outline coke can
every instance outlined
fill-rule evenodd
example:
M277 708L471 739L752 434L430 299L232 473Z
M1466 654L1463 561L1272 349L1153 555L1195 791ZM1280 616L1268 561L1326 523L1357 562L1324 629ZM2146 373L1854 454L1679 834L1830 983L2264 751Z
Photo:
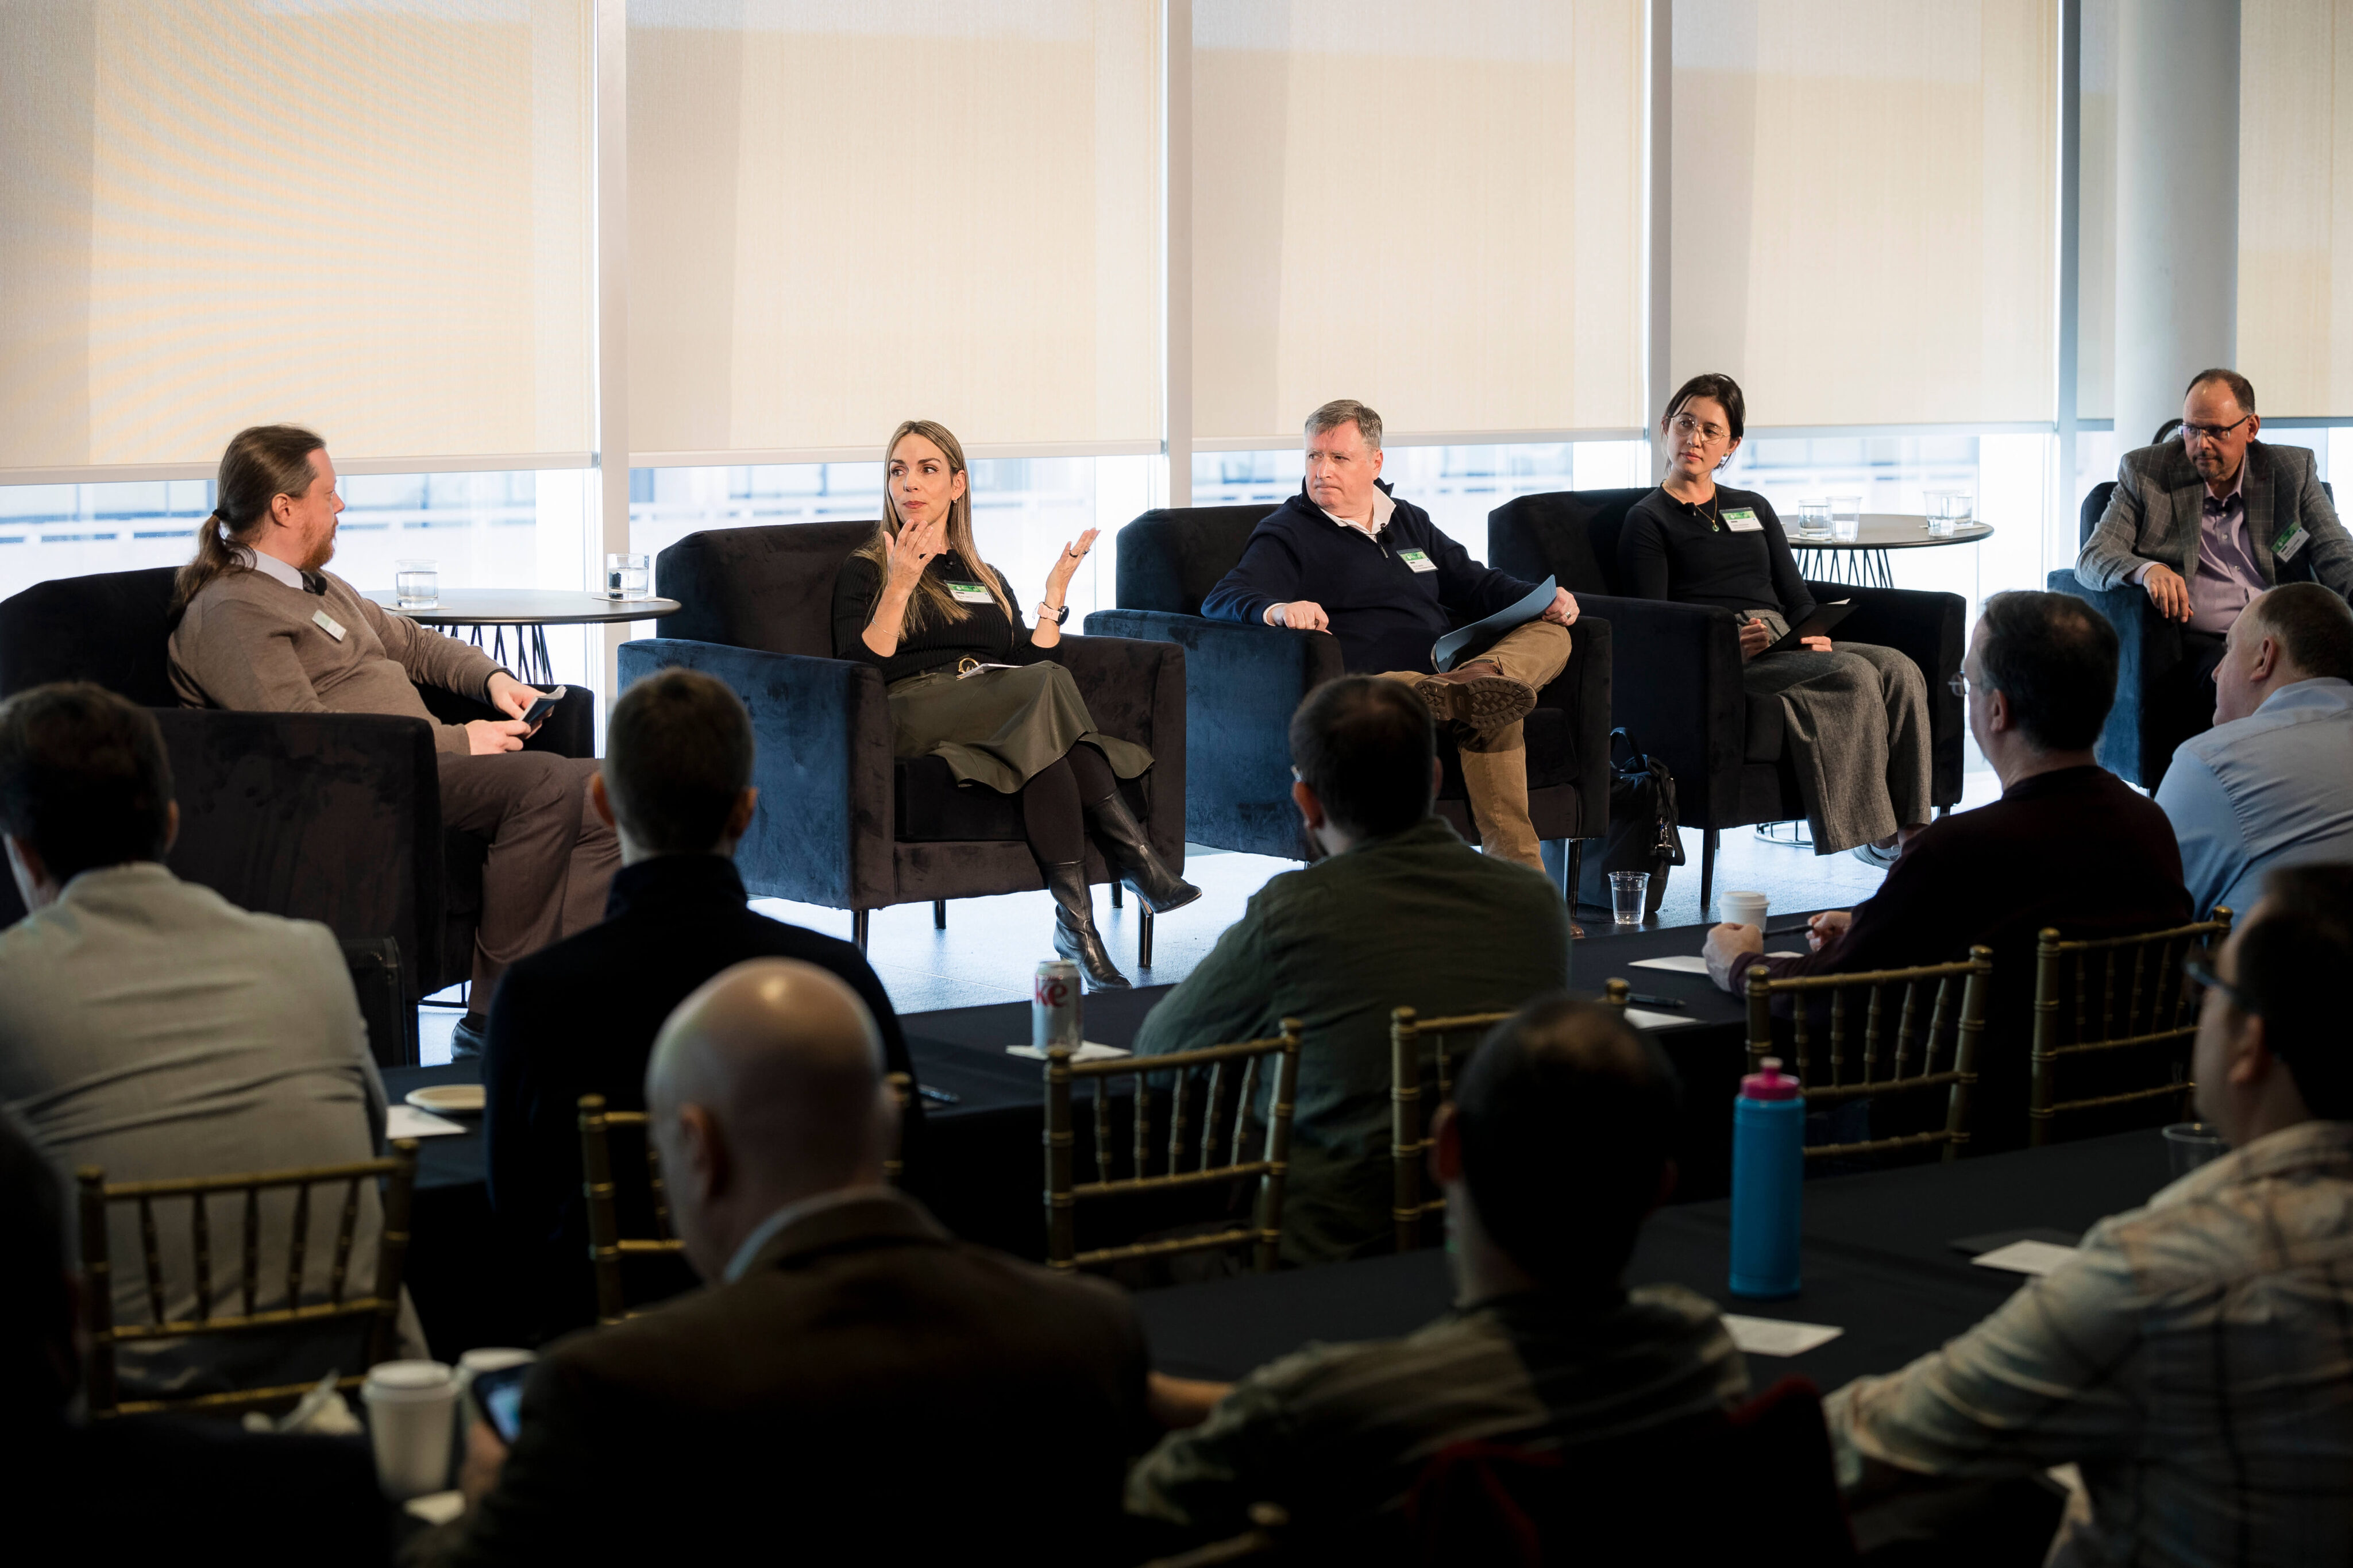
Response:
M1060 959L1039 962L1033 982L1032 1047L1042 1051L1052 1046L1064 1046L1075 1053L1082 1046L1081 972L1074 963Z

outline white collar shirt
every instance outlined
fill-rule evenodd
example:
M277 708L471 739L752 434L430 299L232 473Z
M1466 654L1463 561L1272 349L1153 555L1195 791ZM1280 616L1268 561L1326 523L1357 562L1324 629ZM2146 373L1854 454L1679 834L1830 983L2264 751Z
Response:
M1377 539L1387 527L1394 512L1396 504L1390 495L1376 487L1373 493L1372 510L1369 525L1325 510L1324 515L1337 525L1354 530Z

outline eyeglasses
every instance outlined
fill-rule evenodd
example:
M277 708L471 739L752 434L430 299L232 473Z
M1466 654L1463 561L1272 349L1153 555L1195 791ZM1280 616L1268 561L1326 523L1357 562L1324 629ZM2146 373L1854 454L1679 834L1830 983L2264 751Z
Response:
M1966 697L1969 689L1968 678L1964 674L1956 672L1947 681L1947 687L1956 696Z
M2228 425L2217 426L2196 425L2185 422L2179 427L2179 436L2186 446L2201 440L2218 441L2246 423L2253 416L2246 415Z
M2219 977L2206 960L2202 957L2189 959L2184 965L2184 973L2196 984L2221 994L2239 1013L2259 1016L2261 1010L2244 990Z
M1679 414L1670 421L1670 428L1676 436L1687 438L1695 435L1709 445L1728 437L1728 431L1722 426L1703 423L1687 414Z

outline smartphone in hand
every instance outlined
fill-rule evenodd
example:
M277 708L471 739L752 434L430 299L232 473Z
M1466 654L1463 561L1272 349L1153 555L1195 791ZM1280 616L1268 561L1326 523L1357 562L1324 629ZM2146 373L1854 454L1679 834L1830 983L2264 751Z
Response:
M560 686L549 692L537 698L528 708L522 717L522 721L535 730L556 708L567 694L567 688Z

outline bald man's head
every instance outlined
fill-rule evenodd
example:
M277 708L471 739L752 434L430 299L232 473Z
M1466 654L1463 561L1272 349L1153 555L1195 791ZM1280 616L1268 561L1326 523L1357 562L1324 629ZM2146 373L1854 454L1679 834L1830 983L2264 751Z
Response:
M828 971L797 960L758 959L733 965L692 993L672 1013L658 1037L647 1070L647 1102L689 1256L706 1277L716 1276L740 1238L783 1205L847 1186L879 1183L896 1125L895 1105L885 1089L881 1040L874 1020L854 990Z

